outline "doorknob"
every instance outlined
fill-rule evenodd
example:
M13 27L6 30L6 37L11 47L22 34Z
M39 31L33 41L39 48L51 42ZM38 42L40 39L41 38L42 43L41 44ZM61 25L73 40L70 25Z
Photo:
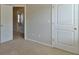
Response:
M77 28L74 28L74 30L77 30Z
M0 25L1 28L3 25Z

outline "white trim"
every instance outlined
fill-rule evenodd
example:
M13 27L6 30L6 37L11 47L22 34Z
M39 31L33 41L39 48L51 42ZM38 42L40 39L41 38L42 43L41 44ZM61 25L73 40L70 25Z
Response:
M40 44L51 47L53 46L50 44L48 44L41 42L28 38L27 40L35 42L39 44Z
M0 6L0 44L1 42L1 4Z
M24 9L25 18L24 22L25 20L24 27L24 38L26 41L27 37L27 34L26 29L27 31L26 26L26 6L25 4Z
M7 4L12 6L15 7L25 7L25 4Z
M11 41L12 41L12 39L10 40L1 41L0 44L5 43Z

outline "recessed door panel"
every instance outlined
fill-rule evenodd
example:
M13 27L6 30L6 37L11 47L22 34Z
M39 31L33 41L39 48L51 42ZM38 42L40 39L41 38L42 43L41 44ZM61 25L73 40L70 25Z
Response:
M73 15L74 17L74 5L70 5L66 4L68 5L59 5L57 9L57 13L58 11L57 16L57 24L64 25L73 25L74 19Z
M60 44L64 44L70 46L74 45L74 32L72 31L67 31L63 30L65 31L61 30L58 30L57 33L56 38L57 36L57 42L62 43Z

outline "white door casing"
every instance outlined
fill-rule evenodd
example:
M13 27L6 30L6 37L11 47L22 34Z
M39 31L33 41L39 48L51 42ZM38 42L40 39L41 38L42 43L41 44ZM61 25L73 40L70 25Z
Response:
M0 43L1 41L1 4L0 6Z
M1 26L2 24L1 31L1 43L11 40L13 40L13 13L12 6L8 5L1 5Z
M52 41L53 45L52 43L53 47L55 47L66 50L71 52L78 53L79 53L78 46L78 42L79 44L78 39L78 5L70 4L61 4L59 5L54 5L55 11L54 9L55 13L54 15L55 15L54 21L55 25L54 23L55 33L54 31L55 35L55 39ZM52 14L53 16L53 13Z

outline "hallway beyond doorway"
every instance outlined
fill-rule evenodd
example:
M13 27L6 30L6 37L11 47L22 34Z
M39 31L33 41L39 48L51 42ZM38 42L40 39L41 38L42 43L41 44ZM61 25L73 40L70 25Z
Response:
M14 35L13 39L15 40L16 39L24 39L24 34L18 32L14 32L13 37Z
M14 39L17 38L24 38L24 7L13 7L13 32L14 32L13 34L14 36L13 35Z

